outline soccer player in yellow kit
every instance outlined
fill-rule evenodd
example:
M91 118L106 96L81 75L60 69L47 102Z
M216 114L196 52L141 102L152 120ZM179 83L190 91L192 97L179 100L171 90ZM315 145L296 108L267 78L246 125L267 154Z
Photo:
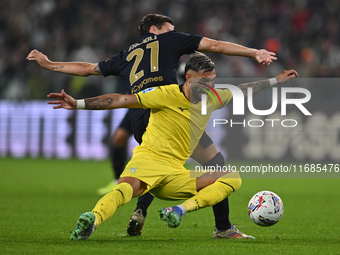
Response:
M190 178L190 172L183 166L198 143L204 131L212 112L226 105L232 97L230 90L216 90L223 104L214 104L213 99L207 99L207 107L211 109L208 115L201 115L201 101L202 89L211 86L216 76L214 64L205 54L199 52L192 54L186 66L186 82L182 85L173 84L167 86L148 88L134 95L127 95L111 94L87 99L75 100L64 92L48 94L48 97L58 100L49 102L49 104L59 104L53 108L76 109L88 109L97 110L121 108L151 108L151 113L149 123L141 145L136 147L133 152L133 157L126 167L119 180L118 184L112 191L101 198L91 212L83 213L79 218L75 230L71 236L72 240L86 240L100 224L111 218L118 207L127 203L133 198L148 192L161 199L188 199L177 206L160 209L160 218L165 221L171 227L179 226L184 213L194 211L220 202L240 187L241 179L237 172L225 172L213 177L208 173L197 178ZM246 97L248 87L252 87L255 94L274 84L286 82L299 75L294 70L284 71L275 78L263 81L238 85ZM235 235L245 235L231 225ZM254 238L249 235L244 238Z
M215 40L197 35L191 35L175 31L174 21L166 16L158 14L150 14L143 17L139 25L140 40L114 56L98 63L70 62L57 62L51 61L41 52L34 50L27 56L28 60L36 61L42 67L48 70L67 74L85 76L101 74L105 77L111 75L119 76L122 85L133 94L151 87L173 84L177 84L176 68L179 58L183 55L192 53L196 51L213 52L229 55L249 57L254 58L257 62L267 65L276 60L275 53L264 50L258 50L227 42ZM124 119L115 133L112 160L116 179L120 176L124 169L125 161L123 150L117 148L123 146L132 132L138 144L142 142L142 137L148 124L150 109L137 109L131 108L128 113L129 117ZM191 157L203 166L216 165L224 165L224 157L216 148L208 133L204 132L200 142ZM132 236L141 235L148 208L154 198L151 194L147 193L139 197L135 210L131 217L127 227L127 233ZM227 230L231 225L229 218L229 203L227 198L212 207L216 226L219 230ZM102 195L107 194L117 183L111 181L109 185L99 190ZM215 236L215 238L234 238L231 232L231 236Z

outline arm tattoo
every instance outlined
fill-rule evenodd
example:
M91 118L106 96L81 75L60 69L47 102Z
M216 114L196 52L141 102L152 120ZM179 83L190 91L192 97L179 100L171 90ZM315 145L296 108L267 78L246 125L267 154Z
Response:
M105 109L110 106L113 101L114 100L110 97L107 97L102 99L96 98L85 99L85 109L89 109L96 110Z
M238 86L242 91L245 97L249 96L248 95L247 88L250 87L253 89L253 95L255 95L259 93L270 86L269 80L262 80L262 81L247 83L239 85Z
M100 71L99 65L96 65L94 68L94 72L100 74L102 74L101 69Z
M50 68L53 70L57 69L61 69L65 67L63 66L58 66Z

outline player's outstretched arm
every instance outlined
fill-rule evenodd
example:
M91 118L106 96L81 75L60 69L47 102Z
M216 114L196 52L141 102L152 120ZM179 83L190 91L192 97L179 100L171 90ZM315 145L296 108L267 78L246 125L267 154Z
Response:
M57 109L62 108L70 110L80 109L97 110L101 110L121 108L142 108L137 99L137 95L109 94L91 98L76 100L69 95L62 89L61 93L51 93L46 96L56 100L54 101L49 101L48 104L57 104L52 108Z
M248 95L248 88L251 87L252 89L252 94L255 95L259 93L265 89L276 84L281 84L286 83L291 81L296 77L298 77L298 73L294 70L284 70L284 71L274 78L272 78L268 80L264 80L256 82L247 83L238 85L238 86L242 91L245 97L249 96Z
M257 62L266 65L272 64L273 60L277 60L275 52L268 52L267 50L261 49L259 50L246 47L236 44L228 42L215 40L204 37L201 41L198 48L199 51L208 52L212 52L221 53L227 55L238 56L249 57L254 58Z
M39 65L45 69L57 72L59 72L72 75L82 76L97 75L101 74L101 72L98 66L99 65L94 63L80 62L56 62L50 61L46 55L38 51L38 50L35 49L30 52L26 58L27 60L36 61Z

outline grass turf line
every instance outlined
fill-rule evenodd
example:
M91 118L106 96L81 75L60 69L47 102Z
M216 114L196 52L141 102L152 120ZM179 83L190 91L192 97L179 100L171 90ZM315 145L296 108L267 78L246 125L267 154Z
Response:
M96 189L107 184L111 177L110 163L106 161L80 161L75 159L69 160L23 159L1 158L0 198L2 213L0 223L0 254L94 254L171 254L245 254L249 253L274 254L338 254L339 249L340 227L338 223L338 213L339 209L338 198L340 179L243 179L242 187L230 197L231 210L230 215L231 222L244 225L241 231L256 237L256 240L215 240L211 238L214 226L213 213L209 207L197 212L189 213L179 228L171 229L158 219L157 209L179 203L155 199L150 208L142 236L138 237L127 237L125 231L129 218L135 207L136 199L118 209L114 216L102 225L87 241L75 242L68 239L81 213L91 210L100 197L95 194ZM252 195L261 190L270 190L276 193L282 198L285 208L284 216L277 225L267 228L260 227L252 223L247 214L247 205Z

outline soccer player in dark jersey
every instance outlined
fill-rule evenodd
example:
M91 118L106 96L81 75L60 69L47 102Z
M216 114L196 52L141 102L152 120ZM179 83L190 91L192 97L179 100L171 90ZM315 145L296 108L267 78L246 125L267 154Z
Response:
M144 17L141 22L139 28L141 36L141 41L131 45L128 49L117 54L112 57L97 64L78 62L52 62L45 55L35 49L28 55L27 59L36 61L41 66L46 69L67 74L85 76L102 74L103 76L116 75L121 77L125 85L133 94L151 87L172 84L177 84L176 71L176 66L179 59L182 55L192 53L197 50L207 52L215 52L228 55L251 57L255 59L259 62L267 65L276 60L275 53L269 52L265 50L258 50L227 42L222 41L218 41L197 35L191 35L174 31L174 25L172 20L168 17L157 14L151 14ZM218 151L207 133L205 131L200 142L191 157L203 165L224 165L224 160L223 155ZM130 220L127 231L129 235L140 235L148 208L153 198L150 194L146 194L139 198L136 209ZM141 144L142 138L149 120L150 111L143 109L130 109L130 121L135 138ZM229 219L229 206L228 199L224 200L213 207L217 229L222 230L228 230L231 225ZM235 238L231 232L230 235L222 238ZM241 238L238 234L237 238Z
M51 93L47 96L58 101L49 101L49 104L58 104L53 109L87 109L100 110L120 108L146 108L151 109L150 121L141 144L134 149L132 158L126 167L116 187L97 202L92 211L84 213L79 217L75 230L71 236L71 240L86 240L99 225L111 218L119 207L129 202L133 198L149 191L157 197L163 199L180 200L187 199L182 203L174 207L160 208L160 219L166 221L169 227L175 228L179 226L185 213L195 211L205 207L217 204L237 190L241 184L241 179L238 172L222 171L218 173L206 173L196 178L192 178L189 170L185 169L184 164L198 144L213 111L224 107L232 98L231 90L216 89L214 97L206 101L206 107L211 109L210 114L202 115L201 110L202 104L201 100L202 88L209 89L216 77L214 64L205 54L197 52L192 55L186 66L186 80L184 85L173 84L166 86L148 88L134 95L127 95L111 94L87 99L75 100L64 92L58 93ZM286 70L274 78L257 82L253 82L239 85L238 87L246 97L249 93L248 88L252 88L253 95L275 84L288 82L298 76L297 72L293 70ZM254 239L239 232L235 227L231 226L235 235L245 238ZM216 227L213 236L223 236ZM222 105L213 103L217 100L217 94ZM187 108L187 111L183 111L179 108Z

